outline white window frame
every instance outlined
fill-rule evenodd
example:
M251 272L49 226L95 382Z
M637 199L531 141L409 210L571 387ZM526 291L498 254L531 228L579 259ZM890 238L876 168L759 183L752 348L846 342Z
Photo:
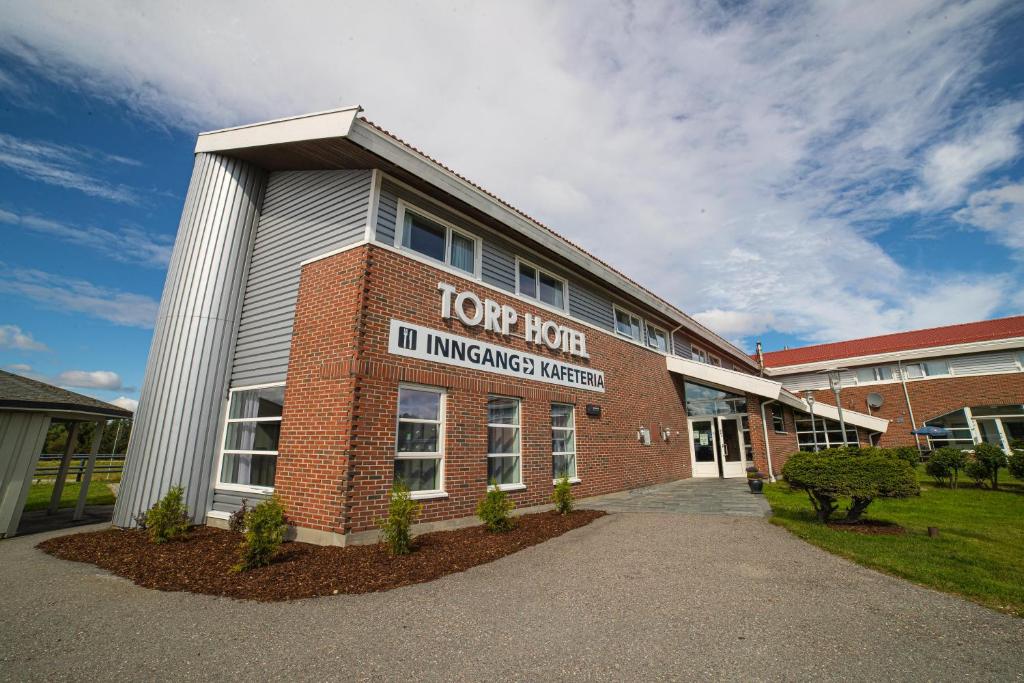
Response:
M783 407L777 404L776 404L771 407L772 430L777 434L787 434L788 432L785 422L785 411ZM778 411L778 416L782 423L782 429L780 430L775 426L776 408Z
M394 439L393 451L395 460L410 460L435 459L439 460L438 469L438 488L430 490L410 491L410 498L418 500L436 498L444 498L448 496L445 490L445 450L447 393L446 389L440 387L410 383L400 383L396 397ZM438 423L438 447L436 452L398 452L398 435L401 422L429 424ZM435 393L439 395L439 406L438 421L413 418L401 418L400 413L400 392L404 389Z
M233 395L237 392L285 386L285 382L278 382L246 386L232 387L224 404L224 421L222 425L217 462L217 471L215 489L258 494L272 494L275 487L256 486L222 481L223 463L225 454L260 455L272 455L279 458L279 450L273 451L264 451L229 449L225 448L226 435L229 423L248 422L282 422L283 417L249 418L230 418L230 406Z
M568 479L572 483L580 483L577 452L575 408L574 404L552 401L549 407L549 420L550 418L550 408L556 405L568 407L570 411L571 421L571 427L556 427L551 423L552 440L555 431L564 432L572 432L572 437L573 449L570 451L556 451L552 450L552 465L554 465L554 460L555 456L566 456L571 455L574 466L575 474ZM553 484L558 484L558 479L553 477Z
M671 353L671 341L667 331L663 328L648 321L645 324L645 329L646 343L649 348L660 353L669 354ZM666 348L663 350L651 343L652 338L651 331L659 332L665 337Z
M569 283L567 279L555 274L548 269L540 267L535 263L516 255L514 276L515 284L515 294L520 298L562 315L567 315L569 302ZM562 283L563 295L563 307L559 308L540 299L540 279L541 273ZM537 273L537 293L535 297L523 293L520 289L520 270L521 264L531 268Z
M856 383L855 386L865 386L890 383L900 381L900 368L896 365L884 363L879 365L861 366L852 370L853 375ZM858 374L860 371L870 369L875 379L867 381L862 381ZM892 376L888 379L879 379L882 368L889 368Z
M616 304L613 304L613 328L615 335L619 337L640 345L646 346L645 339L645 320L636 314ZM622 313L630 317L631 321L636 320L639 331L640 338L638 339L623 334L618 328L618 313Z
M717 367L723 367L721 357L711 353L702 347L691 343L691 359L705 364Z
M428 211L399 199L397 203L395 234L395 248L403 252L424 260L429 263L443 267L453 273L466 278L481 280L483 242L482 238L454 225L450 222ZM422 217L444 228L445 232L444 260L440 261L404 245L404 239L407 213ZM453 232L474 242L474 261L472 273L465 271L452 265L451 260L452 236Z
M488 462L492 458L502 458L519 457L519 481L515 483L498 484L499 489L505 491L522 490L526 488L523 480L524 476L522 450L523 452L522 411L522 400L518 397L495 394L487 394L488 403L493 399L503 399L515 401L517 405L517 424L493 423L487 422L488 438L487 454ZM518 449L516 453L490 453L489 432L492 427L518 430L518 437L516 441ZM490 488L490 480L488 479L486 487Z

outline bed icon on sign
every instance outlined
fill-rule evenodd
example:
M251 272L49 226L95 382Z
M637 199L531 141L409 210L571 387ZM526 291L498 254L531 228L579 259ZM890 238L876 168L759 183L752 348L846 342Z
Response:
M413 329L405 327L400 327L398 333L398 347L403 349L414 350L416 349L417 336L417 331Z

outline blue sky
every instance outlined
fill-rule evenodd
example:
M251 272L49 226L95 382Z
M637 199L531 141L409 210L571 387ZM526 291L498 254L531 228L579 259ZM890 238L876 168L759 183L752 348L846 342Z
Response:
M358 103L369 117L553 227L748 349L760 338L769 349L1024 312L1024 10L1015 2L907 2L759 3L418 3L414 5L305 3L298 12L284 6L221 3L201 9L100 1L89 4L8 3L0 11L0 365L110 400L137 399L170 249L188 182L195 134L202 130Z

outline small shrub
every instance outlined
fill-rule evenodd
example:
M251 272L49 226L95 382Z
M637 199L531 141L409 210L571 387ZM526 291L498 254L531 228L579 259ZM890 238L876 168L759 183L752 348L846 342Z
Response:
M230 531L237 533L243 533L245 530L246 517L250 510L247 503L247 499L243 498L241 506L230 515L228 519L228 527Z
M915 467L920 463L921 459L919 450L915 447L911 446L902 446L889 449L888 450L891 455L901 460L905 461L913 467Z
M270 498L261 502L248 512L244 521L245 539L239 546L240 562L235 567L235 571L246 571L268 565L283 543L287 525L284 507L276 494Z
M966 464L964 470L965 474L971 478L979 488L984 488L989 478L988 469L981 463L974 459L970 459Z
M1024 449L1019 449L1015 448L1012 454L1008 459L1008 469L1013 476L1019 479L1024 479Z
M381 529L382 540L387 544L391 555L395 556L409 554L412 550L411 529L422 509L422 505L412 500L409 489L401 480L393 485L389 507L388 516L379 520L378 525Z
M1007 456L1000 447L986 443L976 444L974 451L974 462L978 463L978 467L974 470L979 474L984 469L984 478L986 478L992 489L998 489L998 478L1000 469L1007 466ZM977 477L972 476L977 480Z
M558 479L553 492L552 499L556 509L561 514L567 514L572 511L574 504L574 499L572 491L572 486L567 476L564 476Z
M180 486L173 486L145 515L145 528L150 538L153 543L161 543L182 538L187 532L190 526L188 511L183 499L185 490Z
M506 492L501 490L497 483L492 480L486 494L478 503L476 514L490 532L504 532L512 529L514 525L509 513L515 508L514 504L509 498Z
M931 455L925 468L927 473L934 478L939 485L948 485L955 490L958 486L959 474L967 464L967 457L961 449L947 446L935 450Z
M840 497L848 497L852 500L845 521L857 522L874 498L905 498L920 492L913 469L909 464L883 449L872 450L863 453L855 449L836 448L813 453L799 452L791 456L783 468L783 477L792 487L806 491L820 522L826 522L837 509Z

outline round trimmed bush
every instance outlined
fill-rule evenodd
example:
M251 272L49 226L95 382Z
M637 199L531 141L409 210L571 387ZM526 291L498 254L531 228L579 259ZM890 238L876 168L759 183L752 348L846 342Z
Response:
M998 478L1000 469L1006 467L1008 463L1007 456L1001 448L992 444L982 443L975 445L973 462L968 465L968 474L974 478L979 484L987 480L992 489L998 489Z
M783 477L791 487L806 491L819 521L826 522L837 509L840 497L848 497L852 500L844 521L854 522L859 520L870 503L876 498L903 498L919 494L920 490L912 466L885 449L875 449L862 453L857 449L838 448L820 451L816 453L800 452L790 457L782 471Z
M963 470L967 463L967 456L961 449L947 446L935 450L931 455L926 466L926 472L935 479L939 485L948 485L955 489L958 485L959 472Z

